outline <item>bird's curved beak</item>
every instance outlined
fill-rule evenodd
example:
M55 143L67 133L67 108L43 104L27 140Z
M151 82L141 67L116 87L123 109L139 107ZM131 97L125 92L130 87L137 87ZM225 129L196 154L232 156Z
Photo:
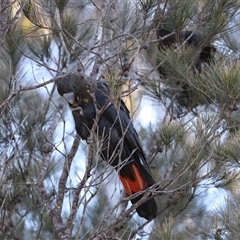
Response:
M74 104L75 100L75 96L73 92L71 92L63 94L64 99L70 104L72 104L70 105Z

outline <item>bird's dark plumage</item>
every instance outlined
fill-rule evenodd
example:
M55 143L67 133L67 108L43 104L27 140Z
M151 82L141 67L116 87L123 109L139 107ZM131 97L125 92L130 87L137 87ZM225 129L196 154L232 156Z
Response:
M87 140L96 117L96 111L91 92L93 92L98 110L104 109L98 121L98 137L107 139L102 146L101 157L114 167L117 172L126 192L129 196L144 190L154 184L150 169L146 161L144 153L137 134L134 128L127 109L123 101L120 102L120 106L117 108L110 98L110 92L106 84L99 82L92 82L81 75L69 74L68 76L56 81L59 94L66 98L71 108L77 132L81 138ZM148 220L151 220L155 218L157 213L157 206L155 200L151 198L137 208L136 210L138 214ZM143 197L144 193L143 193L131 199L132 203L136 203Z
M182 78L178 71L186 64L187 69L190 65L193 75L200 74L204 68L206 71L214 62L214 54L216 51L215 47L204 37L204 35L198 32L190 31L175 31L171 24L165 22L160 24L157 30L156 34L159 39L158 49L160 53L159 55L159 59L157 59L158 71L162 80L170 87L162 93L168 98L171 98L175 100L173 105L178 117L184 112L183 109L192 110L199 105L199 100L194 96L198 96L197 91L192 85L187 83L192 78ZM180 54L176 54L177 58L181 61L179 65L176 62L174 56L176 50ZM188 50L186 52L177 50L179 48ZM170 54L171 50L173 51L173 55Z
M157 37L159 38L163 38L163 40L160 40L158 47L159 51L167 47L168 48L174 46L178 40L180 44L185 43L186 46L193 46L197 48L200 47L200 53L196 62L195 66L198 71L201 72L202 68L205 64L209 65L212 62L213 58L213 54L216 50L214 46L211 44L205 44L203 45L204 40L204 36L201 34L196 32L190 31L182 31L178 34L168 29L160 27L157 31ZM164 69L160 69L161 72Z

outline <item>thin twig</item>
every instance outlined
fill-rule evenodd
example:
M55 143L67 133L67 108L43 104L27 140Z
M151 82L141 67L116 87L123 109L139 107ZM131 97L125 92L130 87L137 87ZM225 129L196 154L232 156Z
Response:
M51 206L51 203L48 197L48 194L45 188L44 184L44 180L47 173L47 171L48 165L51 159L51 156L49 151L47 146L46 148L43 144L43 149L44 149L42 153L43 157L43 161L41 170L40 170L36 186L40 196L42 200L50 218L61 240L68 240L70 236L70 234L68 230L65 226L63 222L61 217L61 213L57 207L58 206ZM46 143L47 145L52 142L53 135L57 125L60 119L60 115L59 111L56 115L54 120L50 126L47 133L45 145ZM61 111L61 108L58 110Z

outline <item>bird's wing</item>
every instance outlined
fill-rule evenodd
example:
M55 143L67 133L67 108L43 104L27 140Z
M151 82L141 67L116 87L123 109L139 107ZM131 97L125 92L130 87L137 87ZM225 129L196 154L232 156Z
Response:
M95 93L97 103L98 103L100 109L105 106L106 102L110 102L110 105L105 109L104 113L104 117L113 125L113 123L117 130L121 136L125 134L124 140L125 144L128 144L132 150L132 151L136 151L137 156L139 157L134 159L141 171L147 172L147 174L151 176L151 172L148 163L146 162L145 155L142 148L136 131L133 126L132 121L129 115L129 111L122 100L118 109L112 104L111 105L111 101L109 97L110 96L110 92L108 88L105 84L101 83L97 83L97 89Z

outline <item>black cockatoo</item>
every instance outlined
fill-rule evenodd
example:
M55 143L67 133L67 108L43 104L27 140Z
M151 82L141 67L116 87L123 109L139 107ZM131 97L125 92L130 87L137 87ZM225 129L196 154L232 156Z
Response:
M160 26L158 30L157 31L157 38L165 38L159 42L158 46L158 50L160 51L165 48L171 47L175 45L178 40L180 44L185 43L186 46L192 46L197 48L200 47L200 52L197 60L195 66L198 71L201 72L202 68L205 64L209 65L213 60L213 55L216 50L216 49L211 43L202 45L203 41L205 40L203 35L199 33L191 31L181 31L178 35L174 32ZM164 75L164 69L159 69L160 74L162 70Z
M216 51L215 47L209 42L205 39L203 34L197 32L189 31L176 31L170 26L165 23L161 23L157 30L156 34L159 39L158 49L160 53L159 58L157 61L158 68L161 78L170 87L163 91L163 96L169 97L174 100L174 107L179 117L184 112L183 109L191 110L195 112L193 109L199 105L199 101L196 96L198 96L197 90L186 82L191 80L191 78L183 79L176 69L178 69L178 66L176 66L173 57L169 62L168 56L170 56L167 51L165 56L165 50L169 50L175 51L179 46L184 47L191 47L193 55L185 55L185 53L181 55L183 64L187 64L186 68L190 65L193 73L196 77L196 74L201 73L203 69L206 69L206 66L210 66L214 61L214 54ZM164 56L161 60L162 54L161 56L162 51ZM180 65L179 65L181 70L181 63Z
M101 157L114 167L117 172L120 179L128 196L130 196L143 190L143 193L131 199L132 204L138 202L144 195L144 190L153 185L154 183L149 166L147 162L137 134L130 119L129 112L123 101L120 102L120 106L118 107L111 101L110 92L106 84L102 82L95 82L80 75L71 74L56 81L57 87L59 94L67 100L72 110L72 113L75 123L76 130L82 139L87 140L96 117L96 106L99 111L103 110L97 123L98 125L97 133L100 138L105 139L101 151ZM136 209L139 216L151 221L157 214L157 206L154 199L150 198ZM94 95L95 101L92 99L93 93Z

